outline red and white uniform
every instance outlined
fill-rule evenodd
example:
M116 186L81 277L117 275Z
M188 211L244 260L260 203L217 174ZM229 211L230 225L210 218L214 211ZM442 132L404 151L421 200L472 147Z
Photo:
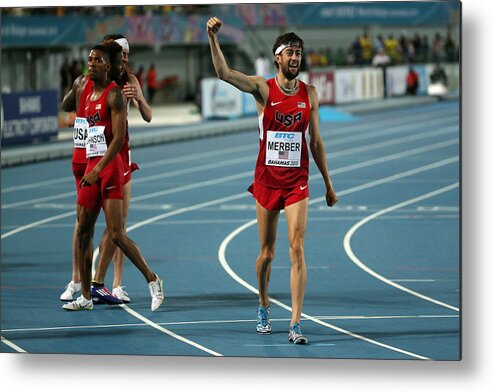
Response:
M88 93L85 100L80 102L84 106L85 114L88 124L88 134L86 142L86 150L87 164L86 173L90 172L102 158L106 152L113 138L111 116L110 110L107 105L107 97L112 88L117 87L116 83L111 82L100 97L96 100L91 100L92 90ZM85 186L80 189L78 199L78 204L90 209L99 210L104 200L109 199L123 199L123 179L124 167L120 152L113 159L100 173L97 181L90 186Z
M267 187L282 188L292 188L301 183L306 184L308 180L309 168L309 160L306 136L310 122L310 104L306 85L300 81L298 93L293 96L286 95L278 87L274 78L267 81L269 85L269 95L263 112L259 118L260 149L256 165L255 176L255 181Z
M269 95L263 112L259 118L259 128L260 148L256 165L254 183L249 189L257 200L267 209L281 209L290 204L308 197L309 158L306 137L309 129L311 108L307 88L303 82L299 81L299 87L297 95L287 95L282 92L273 78L267 81L269 88ZM284 193L280 201L274 202L266 200L274 196L262 197L258 188L261 188L262 192L266 188L289 191ZM293 192L298 193L293 199Z

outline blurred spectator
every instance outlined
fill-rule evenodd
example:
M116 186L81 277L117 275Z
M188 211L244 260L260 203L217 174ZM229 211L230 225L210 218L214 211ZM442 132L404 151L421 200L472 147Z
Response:
M429 46L429 41L428 36L424 36L422 39L420 51L421 60L420 61L425 63L428 62L429 58L430 47Z
M147 89L148 93L149 103L152 103L157 87L157 75L156 70L154 64L151 64L151 65L148 70L146 75Z
M320 49L318 57L319 62L318 66L322 67L326 67L329 65L329 61L326 52L325 53L322 49L321 51Z
M386 66L391 64L391 60L390 58L385 52L384 48L379 48L377 52L374 56L371 63L374 66Z
M432 84L439 83L443 84L443 85L447 86L448 82L447 80L447 76L444 70L440 65L441 64L437 62L431 74L430 75L430 81Z
M455 44L451 36L450 32L448 32L444 47L445 53L446 61L451 62L455 61L456 60L455 51Z
M79 60L73 60L72 63L72 65L70 69L70 75L71 79L69 85L72 86L74 81L82 74L82 68L80 64Z
M70 70L67 59L64 59L63 63L60 69L60 100L63 100L64 97L67 91L68 91L69 81L71 77Z
M346 64L346 56L342 47L339 47L336 52L334 59L334 64L337 66L342 66Z
M397 64L401 63L401 54L402 50L400 46L399 41L395 38L394 38L393 34L390 34L386 40L385 38L384 45L386 54L390 57L392 63Z
M137 78L142 89L144 85L144 67L141 65L138 69L138 70L135 74L135 75Z
M416 60L416 52L414 44L412 39L406 38L405 37L404 44L404 62L409 63L414 63Z
M373 46L375 54L377 51L378 53L378 49L382 48L383 50L384 46L384 40L382 35L380 33L374 40Z
M431 52L431 61L434 62L441 62L444 58L444 43L440 33L436 32L432 45Z
M422 42L420 34L417 31L414 35L414 36L412 39L412 43L414 47L415 55L415 61L420 62L422 61L422 56L421 52L422 48Z
M416 95L419 87L419 76L417 72L411 67L410 66L408 73L406 77L406 94L409 95Z
M346 58L345 59L346 65L353 66L351 65L356 65L356 56L354 55L354 51L353 47L349 47L346 54Z
M371 63L373 54L373 46L369 38L368 37L366 31L363 36L361 36L359 41L361 50L361 63L365 65L369 65Z
M357 36L355 40L353 42L351 48L352 60L352 64L359 65L360 65L362 61L362 56L361 58L362 52L361 42L360 44L361 36Z
M271 75L272 71L271 68L272 62L266 56L264 52L260 52L258 57L255 60L255 75L257 76L261 76L265 78L267 78Z

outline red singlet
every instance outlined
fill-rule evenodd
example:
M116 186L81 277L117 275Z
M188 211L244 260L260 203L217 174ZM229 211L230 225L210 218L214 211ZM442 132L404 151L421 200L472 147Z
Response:
M117 86L115 82L111 82L98 100L91 101L92 89L87 95L85 101L81 102L85 109L85 116L88 122L88 135L86 143L86 154L88 158L87 164L86 173L90 172L102 158L113 138L111 116L110 111L107 105L107 97L110 91ZM103 201L107 199L123 199L123 162L119 153L114 158L100 173L97 181L90 186L85 186L80 189L78 200L78 204L90 209L99 211Z
M267 81L269 88L269 95L263 112L259 118L259 127L260 147L255 172L255 182L267 187L285 189L308 184L309 160L306 136L309 126L311 109L306 85L300 81L298 92L295 96L288 96L281 91L274 78Z

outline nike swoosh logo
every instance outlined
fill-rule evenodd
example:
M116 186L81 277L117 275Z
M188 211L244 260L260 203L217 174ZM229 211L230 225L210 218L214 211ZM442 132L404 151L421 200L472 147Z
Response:
M105 190L109 190L117 187L115 186L109 186L111 187L106 187Z
M124 176L126 176L129 172L130 174L130 171L126 171L125 173L124 171Z
M300 186L300 190L302 190L302 191L307 188L307 184L306 186Z
M275 106L283 102L284 101L281 101L277 102L271 102L271 106Z

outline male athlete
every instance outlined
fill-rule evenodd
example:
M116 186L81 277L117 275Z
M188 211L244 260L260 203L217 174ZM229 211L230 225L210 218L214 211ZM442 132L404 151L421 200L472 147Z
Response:
M80 75L74 82L72 87L63 98L62 105L62 109L67 112L76 112L73 134L74 147L72 159L72 171L74 175L77 193L80 189L79 185L81 180L85 173L87 163L86 152L86 143L88 123L85 117L84 105L79 105L79 103L85 101L86 94L93 88L93 84L88 75ZM72 242L72 278L59 298L63 301L68 301L73 299L73 295L81 290L80 283L79 267L75 264L76 234L77 229L77 219L74 226ZM110 60L111 66L110 75L110 79L120 79L122 72L122 48L115 43L108 45L111 50L112 55ZM115 304L122 303L122 301L112 295L107 291L103 292L106 303Z
M123 253L114 243L111 239L107 230L105 230L102 236L100 243L99 261L97 267L92 283L92 290L93 296L98 296L100 293L105 294L99 299L105 302L113 302L113 296L124 302L130 302L128 294L123 288L122 283L122 279L124 264L124 257ZM115 81L119 85L128 101L127 111L131 101L140 112L142 118L147 122L152 121L152 109L147 102L144 96L139 82L136 76L131 73L128 65L130 48L127 40L122 34L113 34L104 36L102 43L107 44L115 42L122 47L122 55L123 71ZM125 141L124 146L120 152L124 164L123 213L123 220L124 230L126 230L126 221L130 204L131 194L131 182L132 172L139 167L131 161L128 126L128 121L126 121ZM112 296L108 296L109 291L104 286L104 282L105 276L113 257L114 263L114 267Z
M164 298L161 279L151 271L135 243L126 236L123 227L123 186L124 166L120 153L125 141L126 100L120 88L109 79L111 50L107 46L98 45L91 49L88 59L89 76L93 85L80 104L84 106L84 114L88 124L86 146L87 165L85 174L81 180L77 204L76 264L80 271L82 295L77 300L64 305L64 310L93 310L93 303L91 293L92 256L93 250L92 238L97 217L102 206L105 215L107 228L111 239L124 253L141 272L147 280L152 299L151 310L154 311L158 309Z
M218 18L213 17L206 23L213 63L218 77L239 89L254 96L259 117L259 126L260 148L253 183L249 189L256 201L256 211L260 241L260 252L256 262L259 296L257 332L261 334L271 333L268 287L274 253L278 222L280 210L284 209L288 227L289 251L291 266L290 280L292 311L288 340L296 344L308 343L308 339L302 334L300 321L306 282L306 267L304 253L304 240L307 222L309 193L308 188L309 159L306 138L308 132L310 137L310 150L325 183L327 206L333 206L338 200L330 179L326 158L325 147L320 135L318 119L318 96L315 88L295 78L299 74L304 42L294 32L278 36L273 47L274 60L278 70L276 77L268 80L258 76L249 76L228 67L216 36L223 23Z

